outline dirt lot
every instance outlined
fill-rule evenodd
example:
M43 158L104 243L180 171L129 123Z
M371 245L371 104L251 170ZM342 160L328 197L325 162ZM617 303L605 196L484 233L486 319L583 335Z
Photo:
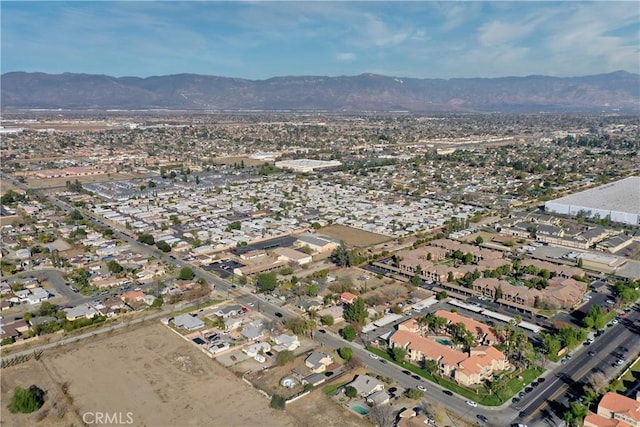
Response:
M274 163L264 160L252 159L248 157L244 156L233 156L231 157L224 157L216 158L215 161L217 164L232 165L235 163L239 164L244 161L245 166L253 166L262 165L266 163Z
M353 228L341 225L334 224L320 229L319 232L335 238L337 239L344 240L348 246L359 247L366 247L378 244L392 240L390 237Z
M40 411L50 410L45 419L36 424L37 415L11 415L2 404L2 426L21 426L44 425L49 426L82 425L82 415L89 412L121 413L124 418L129 411L134 419L133 426L199 426L208 425L241 426L255 425L270 426L299 426L288 413L270 410L268 400L227 370L159 323L155 323L127 332L84 341L79 345L65 346L62 350L45 353L41 362L30 361L26 364L2 370L2 401L7 403L15 385L27 386L35 384L46 390L50 396L64 396L60 385L67 383L70 400L58 399L58 405L65 405L65 416L60 420L52 409L51 398Z

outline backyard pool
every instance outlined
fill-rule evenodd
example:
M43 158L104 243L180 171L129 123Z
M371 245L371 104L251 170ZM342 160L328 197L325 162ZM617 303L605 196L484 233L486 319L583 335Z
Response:
M363 416L364 416L368 415L369 411L365 408L357 404L353 404L352 406L351 404L351 409L357 413Z
M449 340L441 338L437 338L435 341L442 345L447 346L451 346L452 344L453 343Z

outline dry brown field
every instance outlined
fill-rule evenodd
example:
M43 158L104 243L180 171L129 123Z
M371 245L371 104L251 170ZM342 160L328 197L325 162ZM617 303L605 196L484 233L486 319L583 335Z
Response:
M10 190L16 190L17 187L15 186L10 182L9 181L0 179L0 194L4 195L5 194Z
M3 403L0 426L56 426L83 425L82 416L89 412L120 413L124 420L130 412L134 425L155 427L192 426L239 426L292 427L298 425L288 413L270 409L268 399L185 340L158 322L122 333L89 339L44 353L42 359L6 369L2 373L2 402L8 402L15 385L26 387L34 383L47 391L47 402L37 413L29 414L11 415ZM37 421L45 413L44 419Z
M386 242L392 240L391 237L357 229L342 225L334 224L320 229L319 232L340 240L342 240L349 246L362 248Z

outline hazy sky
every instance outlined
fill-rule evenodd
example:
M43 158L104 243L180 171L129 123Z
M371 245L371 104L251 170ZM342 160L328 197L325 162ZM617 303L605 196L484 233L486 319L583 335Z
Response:
M640 6L636 1L620 2L548 2L290 2L184 2L162 1L120 2L105 1L83 2L15 2L4 0L0 3L1 15L1 71L81 72L123 76L142 76L193 73L256 79L290 75L353 75L369 72L401 77L488 77L539 74L559 76L583 75L623 70L640 73Z

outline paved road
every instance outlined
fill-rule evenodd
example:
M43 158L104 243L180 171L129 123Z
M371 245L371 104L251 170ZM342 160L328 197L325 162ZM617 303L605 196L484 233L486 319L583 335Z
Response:
M628 348L627 361L633 360L640 350L640 326L638 322L640 318L640 312L633 310L620 323L610 328L590 346L582 346L575 351L573 357L568 363L553 370L547 375L548 381L536 389L516 405L511 405L515 411L524 412L518 421L533 424L538 424L544 421L550 410L562 411L562 405L577 399L583 394L581 391L583 386L588 380L589 375L596 372L602 372L610 378L623 369L610 366L617 359L612 353L617 353L619 348L623 346ZM596 352L594 356L588 355L589 350Z

